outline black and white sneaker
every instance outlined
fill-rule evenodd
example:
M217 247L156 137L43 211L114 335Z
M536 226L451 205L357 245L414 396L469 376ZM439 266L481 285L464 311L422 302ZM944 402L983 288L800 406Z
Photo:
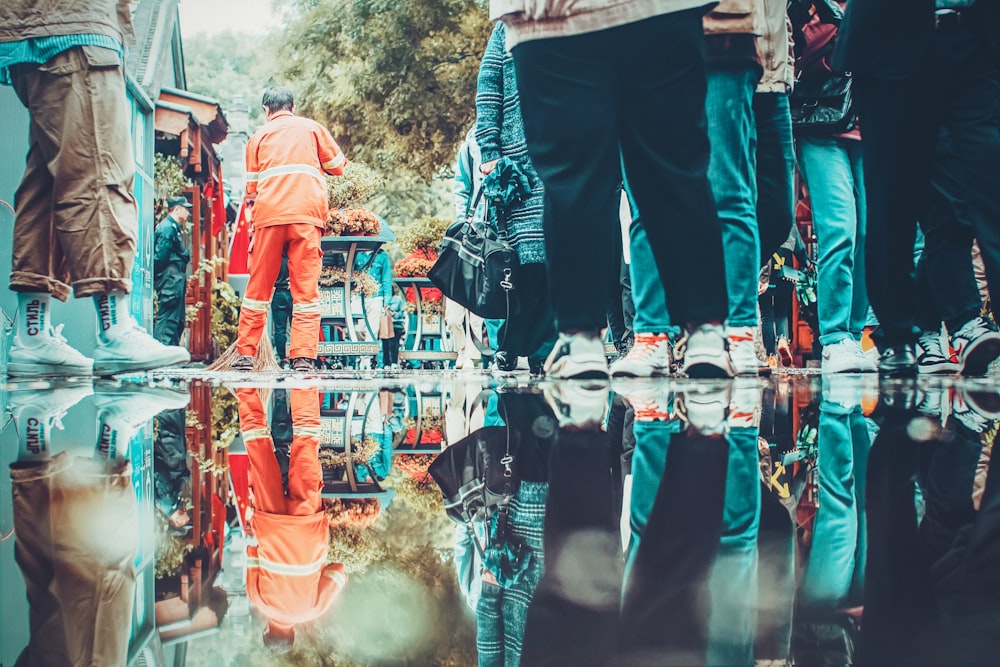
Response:
M952 334L951 346L961 367L961 374L965 376L981 376L985 374L990 364L1000 356L1000 334L995 331L986 320L981 317L975 317Z
M598 332L579 332L570 334L560 333L557 342L546 360L544 367L545 375L550 379L580 379L603 380L609 379L609 370L603 342Z
M940 332L923 332L918 338L916 350L917 356L917 369L919 374L956 374L961 370L961 366L951 358L950 352L946 350Z

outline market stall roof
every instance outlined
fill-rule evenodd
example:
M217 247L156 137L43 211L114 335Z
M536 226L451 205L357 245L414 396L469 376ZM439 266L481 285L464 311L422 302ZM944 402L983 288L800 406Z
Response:
M208 131L208 137L213 144L221 143L227 137L229 125L218 100L187 91L164 87L160 92L158 103L168 103L186 107L193 113L199 124L206 127Z

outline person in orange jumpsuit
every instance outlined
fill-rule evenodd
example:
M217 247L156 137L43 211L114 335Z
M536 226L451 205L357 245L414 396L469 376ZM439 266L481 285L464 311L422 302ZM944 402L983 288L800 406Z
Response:
M342 175L347 160L327 129L315 121L294 115L294 101L291 90L274 85L264 92L262 103L268 117L267 123L250 138L246 150L246 194L252 233L249 249L249 278L242 304L237 345L239 356L232 366L233 370L251 370L264 329L275 282L281 267L283 253L287 252L293 308L288 356L293 370L304 372L313 369L317 351L321 315L318 281L322 267L321 241L326 222L328 205L325 175Z
M329 541L329 526L322 502L322 472L318 455L320 418L318 393L313 389L292 389L290 399L293 432L286 489L277 459L259 390L251 386L236 389L241 429L249 458L249 483L252 497L250 525L258 543L247 551L247 594L252 603L268 618L268 624L263 636L265 645L277 654L290 651L294 643L296 626L317 619L325 613L347 582L343 563L326 564Z

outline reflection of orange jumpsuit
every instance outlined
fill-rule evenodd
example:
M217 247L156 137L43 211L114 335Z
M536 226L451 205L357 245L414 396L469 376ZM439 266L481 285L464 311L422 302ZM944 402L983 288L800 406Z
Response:
M318 456L319 440L319 397L315 389L292 389L290 398L293 432L286 494L259 392L254 388L241 388L237 390L241 429L250 460L249 478L253 497L254 512L251 521L259 545L248 548L247 595L271 621L289 626L314 620L324 613L347 581L342 564L325 565L329 539L328 523L322 505L322 474Z
M321 240L327 217L327 202L325 174L341 175L347 160L326 128L312 120L296 116L289 111L279 111L249 140L246 150L246 180L247 198L254 203L251 210L253 235L249 255L249 278L242 305L239 327L238 350L241 355L255 356L263 332L275 281L280 270L283 250L288 252L290 288L293 302L289 357L316 358L319 337L320 311L318 281L322 266Z

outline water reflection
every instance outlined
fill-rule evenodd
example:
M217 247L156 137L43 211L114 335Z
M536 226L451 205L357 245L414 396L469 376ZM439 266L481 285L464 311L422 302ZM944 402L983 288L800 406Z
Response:
M78 383L6 386L1 450L10 469L12 504L2 507L2 577L7 599L0 643L1 664L67 664L81 656L100 664L127 664L142 652L151 664L172 664L527 665L984 664L1000 647L1000 480L989 474L1000 396L988 385L935 380L877 383L877 379L846 376L720 382L628 381L606 388L429 375L409 382L358 381L175 387Z

